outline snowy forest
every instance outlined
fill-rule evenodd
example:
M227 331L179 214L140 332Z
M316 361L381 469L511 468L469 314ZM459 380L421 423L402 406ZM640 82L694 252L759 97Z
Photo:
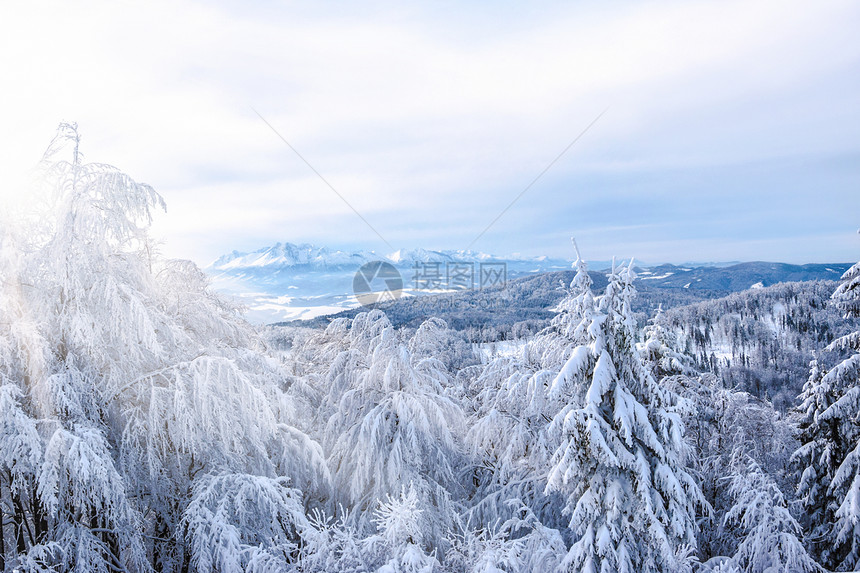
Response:
M481 356L477 343L433 316L414 328L396 327L381 309L371 309L317 328L252 327L238 309L209 289L205 274L189 261L164 259L148 233L152 214L165 206L158 192L109 165L84 161L76 126L63 124L38 167L40 186L24 211L2 223L0 244L0 571L55 572L554 572L775 572L850 571L860 568L860 327L860 262L837 283L793 283L639 316L632 261L614 266L598 290L581 256L552 319L536 333L525 329L515 351ZM768 313L779 300L778 321Z

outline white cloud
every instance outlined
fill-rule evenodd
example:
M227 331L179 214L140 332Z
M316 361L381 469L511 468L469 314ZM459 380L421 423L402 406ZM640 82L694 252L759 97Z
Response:
M854 39L860 7L849 1L731 1L545 5L541 7L371 4L360 8L323 3L308 7L155 1L144 5L105 2L5 3L0 11L0 56L6 89L0 93L0 155L8 160L0 173L0 196L19 189L21 166L34 163L60 119L79 121L88 157L112 163L161 190L170 204L155 229L167 238L166 252L206 261L235 246L306 237L335 245L356 242L380 248L379 241L252 112L255 107L392 243L437 246L476 234L607 104L611 110L520 204L535 213L520 220L519 233L545 231L531 222L554 207L543 203L546 186L586 174L596 182L615 172L665 171L670 195L672 170L763 161L787 155L856 154L857 102L860 47ZM604 209L628 190L605 188ZM703 201L719 201L720 190L702 186ZM481 247L491 250L500 237L490 233Z

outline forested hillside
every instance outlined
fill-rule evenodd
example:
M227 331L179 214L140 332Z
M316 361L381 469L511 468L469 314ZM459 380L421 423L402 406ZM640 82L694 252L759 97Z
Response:
M724 385L746 391L762 398L769 398L783 411L796 403L809 370L809 361L816 357L823 363L831 364L840 357L840 352L824 351L825 347L833 340L860 328L860 321L846 317L829 300L838 283L824 281L799 283L787 283L735 293L720 299L674 308L664 313L659 320L675 333L679 347L693 359L692 365L698 370L714 372L719 375Z
M75 125L63 125L39 166L45 185L29 211L3 223L0 247L0 571L65 572L536 572L702 572L849 571L860 567L860 336L860 262L836 284L781 285L668 310L651 320L637 297L632 261L595 278L580 258L563 284L552 284L554 312L520 328L516 351L480 357L473 341L438 317L394 322L379 308L335 319L322 328L275 327L256 330L207 287L205 275L191 262L162 258L147 234L152 213L165 205L154 189L105 164L84 162ZM800 400L784 394L800 387Z

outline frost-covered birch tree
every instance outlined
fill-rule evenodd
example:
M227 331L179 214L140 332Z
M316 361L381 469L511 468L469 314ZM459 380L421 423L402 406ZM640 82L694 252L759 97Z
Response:
M400 494L401 486L409 483L421 502L424 538L431 546L442 540L445 525L451 522L453 511L451 499L458 491L457 466L461 447L455 437L461 433L464 424L463 413L458 403L446 395L438 377L440 370L434 368L432 376L420 363L414 366L408 350L381 311L358 314L351 324L352 352L366 352L362 370L354 379L354 385L343 389L334 412L326 427L325 443L330 452L330 462L338 491L344 501L363 515L364 526L369 526L368 517L379 502Z
M38 168L45 182L32 206L0 239L0 253L5 271L0 289L0 406L3 410L0 491L0 513L15 524L0 531L13 533L14 547L1 535L5 564L27 569L45 567L60 571L176 571L204 562L217 547L199 541L207 530L194 508L206 506L206 484L280 484L229 492L247 502L258 491L260 507L275 507L298 523L305 508L330 497L328 472L320 446L290 424L295 408L285 393L284 373L252 329L235 310L208 291L206 277L191 263L159 258L147 234L153 210L164 206L159 194L113 167L84 161L76 126L63 123ZM235 526L241 530L243 516L224 514L218 523L239 519ZM279 488L290 495L268 495Z

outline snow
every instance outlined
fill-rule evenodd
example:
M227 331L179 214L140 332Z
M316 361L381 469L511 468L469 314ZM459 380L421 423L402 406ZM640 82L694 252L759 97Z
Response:
M477 349L480 354L482 363L486 364L496 357L516 357L521 355L523 348L528 341L523 338L518 340L509 340L478 344Z
M81 163L76 126L64 124L41 165L48 179L37 237L27 225L0 235L0 559L4 571L150 571L457 572L605 571L692 572L698 555L727 555L718 568L714 558L701 571L819 571L801 540L807 534L823 538L821 561L832 570L857 569L860 538L860 450L855 417L860 408L860 353L824 368L812 362L800 409L785 417L768 400L721 386L715 377L685 370L678 340L690 325L658 315L643 332L633 318L633 265L614 268L603 294L595 297L585 263L578 260L576 277L551 326L535 337L473 346L437 317L414 328L396 328L379 309L332 321L327 328L254 328L211 290L206 275L190 261L164 259L146 249L151 211L164 205L158 193L106 165ZM304 291L292 275L281 294L252 289L237 295L255 313L329 313L357 303L345 295ZM242 269L349 259L354 255L280 243L245 257ZM795 302L720 308L720 317L740 321L751 313L773 331ZM848 317L857 312L859 265L835 291L833 301ZM719 331L702 350L727 360L742 335ZM798 489L787 470L796 438L805 441L792 459L803 466ZM788 508L801 503L812 526L806 533ZM852 330L831 344L854 351L858 333ZM655 366L669 357L679 365L671 376ZM226 268L240 268L236 252L219 261ZM836 510L831 521L818 510L822 501ZM704 498L699 484L724 484ZM833 448L834 435L848 447ZM763 293L736 298L747 303Z
M274 317L276 321L309 320L321 316L325 316L338 313L349 308L354 308L358 306L357 304L353 306L334 306L330 305L308 306L291 306L287 304L263 303L248 307L249 309L249 319L254 320L259 315L265 316L264 321L270 320Z
M651 280L664 279L669 277L673 275L675 273L673 272L668 272L662 275L652 276L644 276L640 277L640 280ZM640 275L644 274L646 273L640 273Z
M709 354L713 354L716 358L728 361L732 361L733 355L731 344L728 342L723 342L712 344L709 348Z

